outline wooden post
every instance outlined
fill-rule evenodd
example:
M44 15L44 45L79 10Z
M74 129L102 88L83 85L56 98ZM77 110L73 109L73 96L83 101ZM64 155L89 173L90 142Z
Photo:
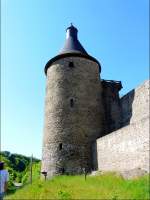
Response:
M33 154L31 155L30 164L30 184L32 184L32 170L33 158Z
M87 171L86 168L83 168L84 176L86 182L87 175Z
M85 182L86 180L87 174L86 167L85 170Z
M41 172L44 176L45 177L45 181L46 181L47 173L48 172L45 171Z
M45 182L46 180L46 174L45 176Z

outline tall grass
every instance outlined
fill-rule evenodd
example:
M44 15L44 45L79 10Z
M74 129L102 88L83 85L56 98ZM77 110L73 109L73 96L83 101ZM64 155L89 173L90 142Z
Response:
M20 189L15 193L11 195L7 195L5 199L20 199L18 200L25 199L110 199L114 200L123 199L139 199L143 200L145 199L149 199L149 176L144 176L137 179L131 180L124 180L123 178L112 173L107 173L102 175L96 176L87 176L87 180L85 182L84 176L58 176L50 180L44 181L39 180L35 180L32 185L27 185Z

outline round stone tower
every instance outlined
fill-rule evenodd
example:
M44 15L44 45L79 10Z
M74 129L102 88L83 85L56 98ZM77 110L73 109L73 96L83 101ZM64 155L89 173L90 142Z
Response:
M42 171L47 173L48 177L59 174L77 174L82 173L85 168L89 172L92 168L92 145L98 137L100 137L103 130L102 119L103 113L102 109L101 90L101 83L99 74L101 70L101 66L97 60L89 55L87 53L78 40L77 35L78 30L72 25L66 29L66 39L64 47L57 56L48 61L45 67L45 72L47 79L45 105L45 113L44 132L42 156Z

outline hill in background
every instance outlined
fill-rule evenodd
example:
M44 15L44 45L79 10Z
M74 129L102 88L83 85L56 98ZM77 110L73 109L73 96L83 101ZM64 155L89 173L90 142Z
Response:
M31 162L31 158L23 155L14 153L10 153L9 151L2 151L0 154L0 160L5 162L5 167L8 171L9 172L9 176L8 191L10 192L14 190L15 190L14 184L16 183L20 183L24 184L29 182L30 180L30 174ZM36 158L32 158L33 178L34 177L33 179L40 175L40 160Z

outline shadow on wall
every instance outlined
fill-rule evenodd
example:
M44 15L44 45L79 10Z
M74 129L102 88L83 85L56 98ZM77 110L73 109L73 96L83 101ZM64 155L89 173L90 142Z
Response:
M121 105L121 109L122 115L121 113L122 122L122 126L120 127L123 127L129 125L131 120L133 116L133 103L135 95L135 91L134 89L132 90L121 98L120 101Z
M119 96L119 91L121 90L122 86L122 85L121 81L106 80L102 80L102 102L104 110L104 127L103 132L100 136L104 136L129 124L132 116L132 104L134 100L134 98L135 90L133 90L128 93L121 98Z
M135 95L135 91L134 89L132 90L121 98L119 98L119 94L117 90L114 92L107 89L106 93L107 95L104 99L105 103L104 106L106 110L105 111L105 117L106 122L105 126L105 133L103 136L107 135L112 133L112 132L124 127L125 126L129 125L131 120L133 116L133 103ZM97 152L97 146L96 141L95 141L92 146L92 170L94 170L94 171L98 169ZM115 97L115 98L113 97L114 95ZM109 97L108 95L109 94Z
M92 145L92 171L96 171L98 169L98 165L97 154L97 145L96 140Z

